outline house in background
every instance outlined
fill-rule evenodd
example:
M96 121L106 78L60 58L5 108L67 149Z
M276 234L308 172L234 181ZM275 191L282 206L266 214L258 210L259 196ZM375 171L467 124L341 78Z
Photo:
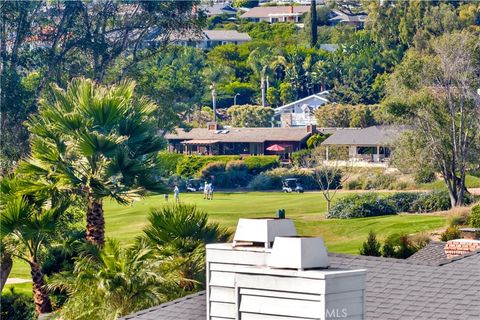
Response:
M322 91L324 92L317 93L279 107L275 109L274 122L282 127L292 127L305 126L310 124L315 126L317 123L315 116L315 111L322 105L329 103L329 100L327 99L328 91Z
M229 3L214 3L212 4L206 4L199 6L199 9L203 11L207 17L217 16L222 15L235 16L238 10Z
M239 17L255 22L265 21L271 23L286 22L301 23L305 14L310 11L310 6L293 6L261 6L255 7L244 13Z
M367 128L341 128L335 130L332 135L322 142L321 146L326 146L326 157L328 161L329 147L344 147L348 148L348 156L349 160L355 162L360 161L373 162L377 163L389 160L391 153L391 145L406 128L399 126L372 126Z
M334 15L333 17L329 19L332 24L334 25L341 24L350 25L355 27L361 29L364 27L365 22L367 18L367 15L362 13L360 14L354 14L350 15L338 10L331 10Z
M195 33L176 34L172 35L171 40L174 44L185 46L189 46L201 49L209 49L213 48L218 45L228 44L230 43L235 44L239 44L251 41L251 37L246 33L242 33L235 30L226 30L221 29L217 30L204 30L197 34Z
M239 128L229 127L221 128L215 123L210 123L207 128L194 128L189 131L182 129L178 129L173 133L168 134L164 137L168 140L168 148L169 152L200 155L272 155L279 154L286 158L293 152L306 148L306 141L316 130L315 126L283 128L275 127L251 128ZM279 146L281 152L268 150L276 145Z

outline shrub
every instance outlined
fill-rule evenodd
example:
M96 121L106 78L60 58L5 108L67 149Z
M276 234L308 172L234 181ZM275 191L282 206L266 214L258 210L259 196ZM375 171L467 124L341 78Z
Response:
M394 207L385 199L374 193L366 193L364 194L356 194L347 196L336 201L327 215L327 218L339 218L344 219L366 217L386 215L395 214L396 212Z
M460 238L460 231L458 227L459 226L449 226L441 235L441 240L443 241L447 241L456 239Z
M416 246L412 245L411 241L408 235L402 234L393 234L386 238L382 251L382 256L401 259L405 259L415 253L418 249Z
M307 159L311 156L312 152L312 150L310 149L303 149L292 153L291 158L293 165L298 167L302 167L305 163Z
M177 153L165 152L160 152L158 156L159 166L160 164L161 170L161 175L165 177L167 177L173 174L175 174L177 167L178 163L185 157L185 155Z
M325 134L317 133L319 134L314 134L308 138L306 144L308 149L312 149L318 146L330 136L332 134Z
M236 187L243 187L247 185L251 178L251 176L248 171L248 169L244 161L240 160L233 160L228 162L225 169L223 185L225 187L235 188Z
M252 179L248 185L248 188L252 190L258 191L263 190L269 190L278 189L277 181L271 177L263 173L262 173L258 175L257 175Z
M469 217L468 220L468 224L472 227L476 228L480 228L480 203L474 206L473 206Z
M361 190L363 182L359 179L351 179L346 182L343 187L348 190Z
M32 298L25 295L16 293L12 287L9 292L3 294L2 292L0 306L1 304L0 319L11 320L25 320L36 319L34 305Z
M360 255L369 256L381 256L381 252L380 249L381 245L376 238L376 234L372 231L370 231L368 236L364 243L363 244L361 249L360 250Z
M280 162L279 161L279 157L277 156L249 156L244 159L244 162L251 174L258 174L265 171L278 167Z
M225 163L220 161L215 161L217 162L212 162L205 165L200 171L198 175L199 178L202 178L206 180L209 180L215 177L220 174L224 173L225 171L226 164Z
M395 210L397 213L404 212L412 212L412 207L413 203L415 203L421 195L420 193L412 192L398 192L400 193L395 193L386 197L386 199Z
M184 157L178 162L176 170L177 175L184 177L192 177L199 174L200 170L209 163L214 162L218 162L220 161L226 163L232 160L239 160L241 156L201 156L189 155Z
M411 208L411 212L429 213L430 212L448 210L450 207L450 199L447 191L442 190L440 191L434 191L426 193L421 194L417 200L412 204Z
M391 175L388 175L380 173L368 177L364 183L363 189L368 190L377 189L375 190L388 189L393 189L393 183L395 182L395 178Z
M431 168L422 166L417 170L416 171L414 175L414 181L419 184L424 183L430 183L435 181L436 179L435 173Z

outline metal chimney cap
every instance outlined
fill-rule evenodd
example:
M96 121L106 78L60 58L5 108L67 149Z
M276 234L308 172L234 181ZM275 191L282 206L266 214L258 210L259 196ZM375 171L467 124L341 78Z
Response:
M272 268L286 268L302 270L306 269L325 268L329 268L329 263L328 254L322 238L318 237L276 237L274 243L272 251L267 265Z

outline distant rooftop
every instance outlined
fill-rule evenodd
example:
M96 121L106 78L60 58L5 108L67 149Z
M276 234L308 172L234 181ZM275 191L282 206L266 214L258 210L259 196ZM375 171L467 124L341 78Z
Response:
M242 33L235 30L216 29L214 30L203 30L200 32L188 32L172 34L171 40L192 41L208 40L217 41L250 41L251 37L246 33Z
M326 139L321 145L358 145L367 146L386 145L392 142L405 128L400 126L372 126L365 128L349 128L336 130L333 135Z
M306 13L310 11L310 6L302 5L300 6L261 6L255 7L243 14L240 18L267 18L273 16L283 15L290 14L302 14Z

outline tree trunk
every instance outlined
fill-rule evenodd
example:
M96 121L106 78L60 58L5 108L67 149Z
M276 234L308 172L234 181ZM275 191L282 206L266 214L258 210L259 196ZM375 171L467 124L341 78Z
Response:
M87 213L87 217L86 238L89 242L100 247L103 247L105 242L104 236L105 232L105 227L104 214L103 207L101 199L97 199L91 198L88 202Z
M30 262L31 272L33 284L33 293L35 305L35 310L37 314L41 314L48 313L52 312L52 308L50 300L48 295L45 291L44 287L45 283L44 281L44 277L40 269L40 266L37 261L34 260Z
M318 39L317 20L316 4L316 0L311 0L310 17L311 15L311 39L310 43L312 48L314 48L317 44Z
M10 254L6 253L7 252L2 252L1 260L0 273L0 292L2 291L9 275L12 268L13 262Z

